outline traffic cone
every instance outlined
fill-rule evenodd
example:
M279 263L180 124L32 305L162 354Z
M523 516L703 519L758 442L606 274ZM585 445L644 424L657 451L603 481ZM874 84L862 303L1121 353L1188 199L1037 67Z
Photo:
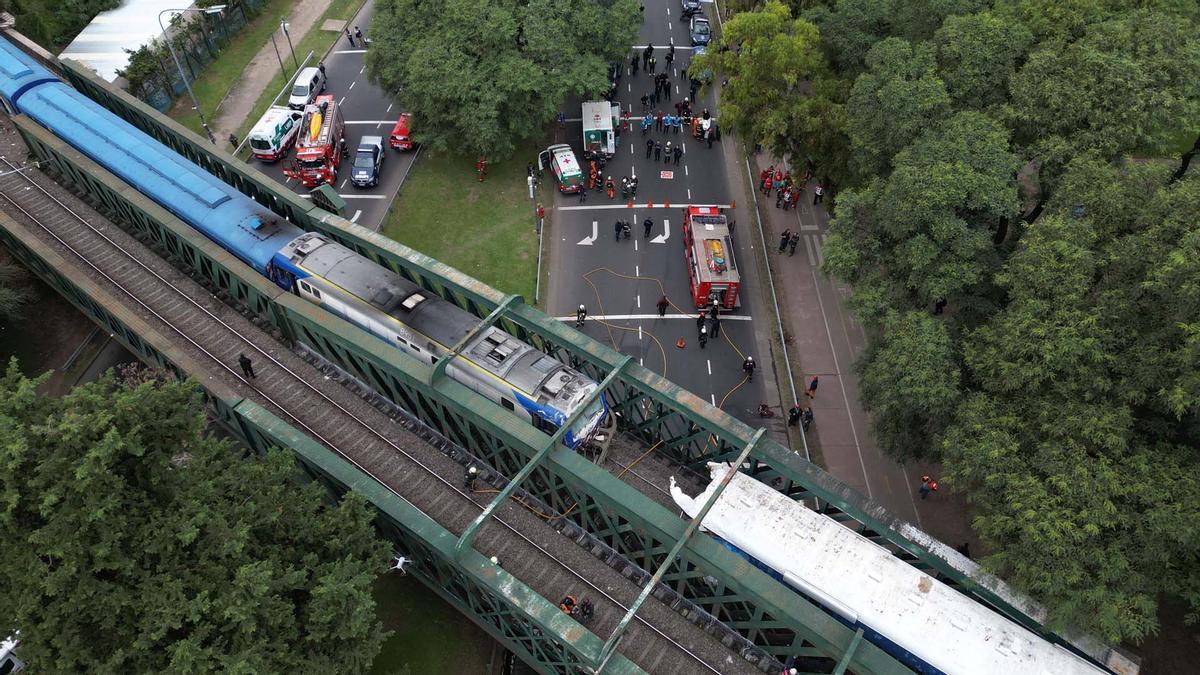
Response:
M680 349L681 349L685 348L686 344L685 340L682 336L677 340L676 345L676 347Z

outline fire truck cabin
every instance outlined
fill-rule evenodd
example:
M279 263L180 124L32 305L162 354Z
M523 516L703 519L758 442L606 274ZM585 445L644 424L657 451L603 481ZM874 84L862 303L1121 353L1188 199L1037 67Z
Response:
M333 184L336 180L341 160L344 154L343 140L344 136L344 124L341 113L332 95L322 95L306 108L300 131L301 136L297 142L296 158L301 181L305 187L311 188L326 183Z
M709 307L714 300L724 309L735 309L739 304L740 278L735 261L732 242L726 218L717 207L687 206L684 216L684 243L690 278L689 282L694 304L697 309Z

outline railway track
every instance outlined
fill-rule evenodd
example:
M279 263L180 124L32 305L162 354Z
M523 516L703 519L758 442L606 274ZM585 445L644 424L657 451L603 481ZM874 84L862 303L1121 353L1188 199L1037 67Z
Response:
M337 384L318 386L325 379L303 359L268 338L266 347L249 338L259 334L251 323L116 227L93 226L87 207L69 205L5 157L0 170L14 171L0 178L0 205L70 259L79 260L86 275L129 300L131 309L169 336L251 399L311 436L458 536L481 510L489 498L458 487L463 471L459 464ZM596 614L587 628L605 640L641 589L542 522L540 516L509 501L484 525L475 541L476 551L499 558L503 569L555 604L566 593L593 600ZM649 598L617 650L646 671L657 673L696 673L759 672L754 666L667 606ZM234 365L241 351L254 358L258 379L248 382Z

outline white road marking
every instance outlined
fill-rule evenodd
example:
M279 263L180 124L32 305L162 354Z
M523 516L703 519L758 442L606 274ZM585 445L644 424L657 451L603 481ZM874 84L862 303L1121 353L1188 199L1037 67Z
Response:
M811 236L807 235L804 238L806 251L810 265L815 268L817 263L814 251L814 247Z
M599 210L620 209L630 208L624 204L602 204L593 206L556 206L555 211L562 211ZM652 208L648 203L633 204L633 208L645 209L650 208L658 209L663 208L668 208L664 203L660 202L654 204ZM704 206L722 209L729 209L733 206L729 204L688 204L691 206ZM671 204L670 208L683 205L680 204Z
M630 153L631 155L634 154L634 147L632 143L629 145L630 149Z
M689 201L691 201L692 198L690 188L688 188L687 191L687 196Z
M339 186L339 189L344 188L347 182L348 182L348 177L346 180L345 178Z
M715 394L710 393L710 397L711 403L714 407L716 407Z
M636 239L634 239L634 244L635 252L639 250L638 247L638 240Z
M811 271L822 317L826 330L837 376L842 393L843 400L857 453L864 476L864 483L867 489L868 497L874 498L869 479L869 475L866 469L861 447L858 439L853 417L849 403L844 380L834 344L832 334L821 296L816 268Z
M643 334L642 327L640 324L638 327L638 337L639 341L643 340Z
M824 260L823 257L823 246L825 238L825 235L820 235L819 239L815 240L817 241L816 250L818 265L823 265Z
M356 222L359 217L361 216L362 212L361 210L356 210L353 216L350 220L352 222Z
M668 22L668 27L669 31L672 30L673 30L673 22Z
M631 94L631 83L627 83L627 92L630 92Z
M344 121L344 125L376 125L381 124L394 123L396 120L348 120Z
M689 175L688 169L687 165L684 165L685 177ZM690 200L690 197L689 198Z
M667 15L669 16L671 15L671 11L669 7L668 7L666 11L667 11Z
M625 320L679 319L695 321L697 315L691 314L668 314L661 317L656 313L654 314L599 315L588 315L588 320L606 320L610 321ZM747 315L740 315L722 314L720 318L724 321L752 321L754 317ZM572 315L554 317L555 320L575 322L577 316Z
M344 96L338 101L338 105L341 106L343 103L345 99L345 96Z
M348 89L348 91L353 89L356 83L356 81L353 81L350 85Z
M385 199L386 195L372 195L350 194L344 194L338 193L342 199L356 199L379 200ZM303 199L311 199L311 195L307 194L299 194L297 196Z
M670 235L670 229L669 220L664 219L663 222L664 229L663 234L660 235L651 240L651 243L665 243Z
M676 94L677 95L681 94L680 93L680 89L678 83L676 86L675 84Z
M674 77L678 77L678 70L677 68L673 68L674 73ZM678 91L678 86L677 88L677 93Z
M708 375L712 375L711 361L710 360L706 360Z
M588 246L592 245L598 239L598 221L592 221L592 232L590 237L586 237L578 242L577 245L584 245Z
M360 74L362 74L365 70L365 64L360 70Z
M359 54L366 53L367 50L363 49L360 50L356 49L349 50L338 50L332 53L339 54Z
M385 111L385 113L390 113L390 112L394 105L394 103L389 103L389 105Z
M641 295L636 295L638 296L635 296L637 308L641 309L640 296Z
M636 265L635 266L635 276L640 276L640 266Z

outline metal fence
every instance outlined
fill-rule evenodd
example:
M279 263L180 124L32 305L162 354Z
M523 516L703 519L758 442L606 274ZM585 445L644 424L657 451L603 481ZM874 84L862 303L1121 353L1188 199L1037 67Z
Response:
M186 15L182 14L174 16L168 29L172 44L188 79L193 82L203 71L228 45L232 38L263 10L266 0L230 0L225 11L217 18L201 12ZM174 100L185 92L185 85L165 43L161 38L132 52L129 66L120 73L129 81L129 91L158 110L164 112L170 108Z

